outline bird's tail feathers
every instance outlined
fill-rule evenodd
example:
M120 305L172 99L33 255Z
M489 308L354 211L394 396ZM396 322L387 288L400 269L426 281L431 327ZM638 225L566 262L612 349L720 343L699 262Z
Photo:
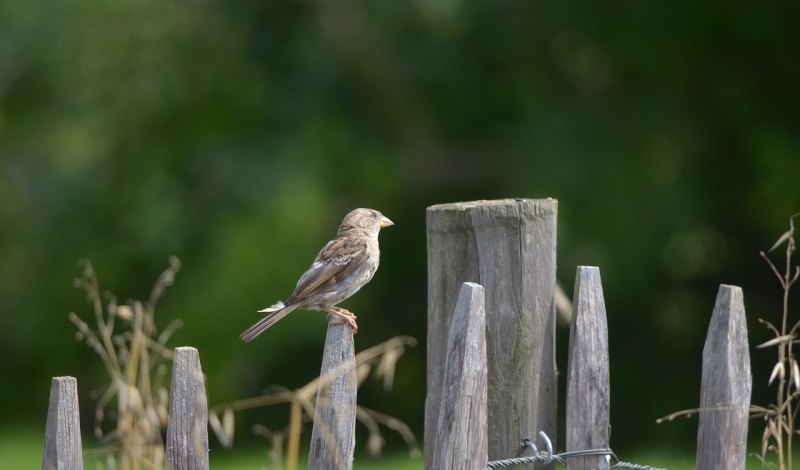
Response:
M298 307L291 305L286 307L281 301L272 306L262 310L259 312L266 312L269 314L243 332L240 337L244 342L249 342L269 328L297 308Z
M258 311L258 312L262 312L271 313L281 309L285 308L285 306L284 302L280 301L278 301L278 302L270 306Z

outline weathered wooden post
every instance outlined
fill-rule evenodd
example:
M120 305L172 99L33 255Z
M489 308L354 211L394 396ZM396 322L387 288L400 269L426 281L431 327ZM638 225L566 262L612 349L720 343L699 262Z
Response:
M697 470L725 469L730 470L745 470L747 432L752 383L745 312L741 287L721 285L718 292L703 352L700 408L698 429Z
M579 266L577 270L574 299L573 315L570 336L567 378L566 413L566 442L568 451L602 448L609 448L610 426L610 393L607 318L599 268L595 267ZM575 457L567 460L567 469L572 470L607 470L610 464L604 455L591 457Z
M438 470L457 469L484 469L488 461L487 412L487 375L485 327L484 291L482 286L472 283L463 283L456 305L452 324L449 332L443 390L447 400L443 400L442 407L439 417L431 468Z
M351 470L355 443L356 400L357 398L357 377L355 363L353 333L352 328L347 324L337 323L333 317L329 321L317 395L313 428L308 461L308 469L322 469Z
M428 288L427 389L425 427L425 453L426 469L431 467L442 396L447 340L458 293L463 282L479 282L485 289L486 333L488 372L488 458L494 460L521 455L520 438L533 436L542 429L551 437L556 436L556 382L554 340L555 334L556 234L557 200L506 199L437 205L427 209Z
M45 442L42 465L42 470L83 470L82 447L80 430L79 407L77 389L77 380L73 377L53 377L51 387L46 427Z
M169 420L167 432L166 457L167 467L173 470L205 470L209 468L208 452L209 448L208 435L208 406L202 370L197 349L190 347L177 347L174 352L172 378L169 405Z

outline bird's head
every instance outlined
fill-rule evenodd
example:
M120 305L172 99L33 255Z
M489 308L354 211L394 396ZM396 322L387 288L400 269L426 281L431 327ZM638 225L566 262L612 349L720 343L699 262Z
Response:
M337 236L347 235L356 232L368 235L377 235L380 229L393 225L393 222L378 211L373 209L359 208L348 213L344 218L337 232Z

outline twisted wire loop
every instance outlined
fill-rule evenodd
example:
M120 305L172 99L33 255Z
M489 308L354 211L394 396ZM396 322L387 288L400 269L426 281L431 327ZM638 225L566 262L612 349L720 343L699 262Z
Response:
M596 456L605 456L611 463L611 468L621 468L631 470L667 470L662 468L625 462L619 460L611 449L591 449L558 453L553 452L552 443L547 435L541 430L538 435L545 444L546 450L539 451L536 445L529 439L523 439L522 446L533 451L533 455L522 457L499 460L488 462L486 469L493 469L510 467L515 465L537 463L548 464L555 461L562 465L566 466L566 459L575 457Z

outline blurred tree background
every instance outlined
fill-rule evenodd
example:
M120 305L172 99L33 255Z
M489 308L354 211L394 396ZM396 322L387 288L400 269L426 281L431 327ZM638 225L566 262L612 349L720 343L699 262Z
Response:
M85 429L91 424L90 392L106 382L101 362L75 338L68 311L91 318L82 293L71 285L81 258L91 259L103 287L124 299L143 299L173 253L184 262L176 283L156 310L160 327L179 317L185 324L170 343L198 347L208 377L210 404L258 394L268 384L298 387L317 375L326 322L320 313L297 312L252 344L242 344L237 335L259 317L255 311L285 297L349 208L379 208L397 224L382 233L382 267L371 284L344 305L359 313L358 350L403 333L417 337L421 344L400 361L395 389L386 394L377 383L362 389L361 403L404 419L421 435L425 389L424 356L426 304L425 207L437 203L501 197L553 197L559 199L559 279L571 293L576 265L600 265L606 294L611 340L613 446L694 448L695 422L655 425L655 417L697 405L702 344L719 282L743 286L753 344L770 337L754 319L778 317L781 290L759 256L786 229L788 216L800 209L800 33L797 2L626 1L591 5L572 1L348 0L313 1L5 0L0 4L0 358L2 427L44 426L50 376L77 375L84 399ZM755 403L764 403L772 352L754 351ZM237 439L250 440L248 421L280 423L280 409L265 409L241 416ZM561 327L559 367L565 368L566 329Z

